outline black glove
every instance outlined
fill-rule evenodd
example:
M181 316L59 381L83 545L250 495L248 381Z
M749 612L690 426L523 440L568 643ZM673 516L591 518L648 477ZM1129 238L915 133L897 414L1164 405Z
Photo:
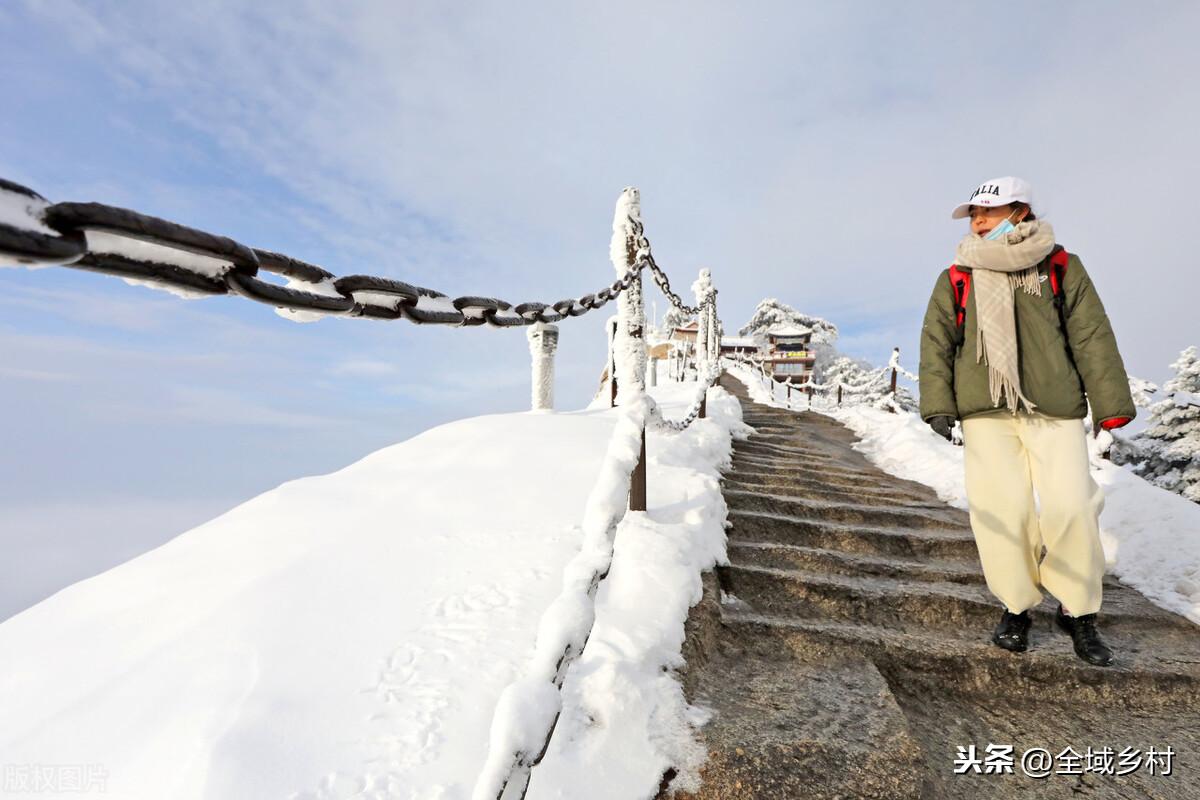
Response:
M933 430L948 441L952 441L951 432L954 422L954 418L947 415L938 415L930 418L927 422Z

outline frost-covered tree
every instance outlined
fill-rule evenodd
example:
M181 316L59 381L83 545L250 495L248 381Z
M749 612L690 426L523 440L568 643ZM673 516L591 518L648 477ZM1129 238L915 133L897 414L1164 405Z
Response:
M672 332L675 327L681 327L689 322L691 318L672 305L663 316L660 325L659 331L660 335L664 340L670 337Z
M765 336L768 329L775 326L791 325L807 327L813 331L811 341L812 345L821 344L832 345L838 337L838 329L834 324L824 319L800 312L774 298L766 298L759 303L747 324L738 331L740 336Z
M819 378L818 382L826 385L835 386L839 383L848 386L854 386L866 383L876 370L868 361L843 355L838 355L831 359L824 371L823 377Z
M1128 376L1128 381L1132 397L1136 407L1141 408L1149 408L1153 401L1153 397L1159 390L1158 385L1147 380L1132 376Z
M1149 428L1119 446L1114 446L1111 454L1114 462L1130 464L1133 470L1158 486L1178 493L1200 504L1200 358L1194 345L1182 351L1178 359L1171 364L1175 375L1162 386L1164 398L1149 407Z
M775 298L766 298L759 303L747 324L739 330L739 335L753 337L764 342L769 329L776 326L802 326L812 330L809 348L814 357L814 376L819 382L823 382L821 377L827 364L838 355L833 345L838 338L838 329L834 324L825 319L800 312Z

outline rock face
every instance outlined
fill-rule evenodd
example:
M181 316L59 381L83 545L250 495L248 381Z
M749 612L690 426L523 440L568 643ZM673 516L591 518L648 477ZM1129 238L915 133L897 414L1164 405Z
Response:
M661 796L700 799L799 798L1200 798L1200 627L1159 607L1109 575L1097 627L1116 655L1112 667L1094 667L1074 656L1069 636L1054 626L1055 599L1048 594L1035 611L1028 652L1010 654L989 641L1003 608L986 587L966 512L945 505L928 487L888 475L852 449L854 435L830 417L771 408L750 402L742 384L726 375L721 384L741 399L746 420L758 433L738 445L724 487L730 510L729 565L706 577L706 593L689 617L684 684L691 701L715 712L702 732L710 754L699 793ZM1010 771L955 774L959 748L973 747L985 766L990 746L1011 746ZM1042 747L1054 758L1046 776L1031 777L1021 763L1025 753ZM1089 771L1088 748L1114 751L1106 772ZM1172 748L1169 775L1161 758L1152 771L1145 754Z

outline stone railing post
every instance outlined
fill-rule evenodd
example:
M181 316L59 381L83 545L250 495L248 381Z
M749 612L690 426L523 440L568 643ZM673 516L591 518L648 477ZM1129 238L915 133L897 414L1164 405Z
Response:
M528 328L526 332L532 360L532 378L531 405L533 410L554 410L554 357L558 342L558 329L556 325L538 322Z

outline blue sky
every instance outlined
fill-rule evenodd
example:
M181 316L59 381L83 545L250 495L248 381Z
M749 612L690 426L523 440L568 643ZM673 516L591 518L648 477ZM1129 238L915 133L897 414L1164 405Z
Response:
M921 316L937 273L949 263L963 226L949 210L987 177L1017 173L1034 183L1038 210L1086 264L1108 309L1130 373L1161 381L1179 349L1200 342L1195 306L1200 280L1186 245L1200 170L1191 148L1200 118L1195 4L1016 3L990 9L969 4L691 3L638 4L199 2L184 4L60 0L0 6L6 114L0 115L0 174L56 200L99 201L133 208L318 263L338 274L381 274L459 294L551 301L592 291L613 278L606 254L613 204L626 184L641 187L645 222L659 261L685 290L700 267L712 268L727 329L740 326L769 295L839 324L844 351L882 363L895 344L915 366ZM287 479L329 471L446 419L527 408L529 359L523 332L328 319L302 326L237 297L188 302L104 276L53 268L0 270L0 409L9 421L0 466L0 583L16 588L0 599L0 618L66 583L127 558ZM603 311L562 324L557 387L559 408L582 407L594 389L604 360Z

